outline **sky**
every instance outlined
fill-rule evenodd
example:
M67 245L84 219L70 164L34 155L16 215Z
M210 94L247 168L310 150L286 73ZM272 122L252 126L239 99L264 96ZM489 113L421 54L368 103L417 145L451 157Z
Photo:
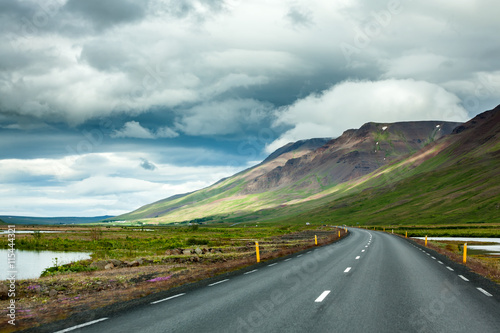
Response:
M500 2L491 0L418 1L404 0L372 1L350 0L84 0L0 0L0 215L55 216L86 216L117 215L173 195L197 190L260 162L270 153L288 142L317 137L337 137L345 130L359 127L365 123L428 120L466 121L479 113L500 105L500 41L498 37Z

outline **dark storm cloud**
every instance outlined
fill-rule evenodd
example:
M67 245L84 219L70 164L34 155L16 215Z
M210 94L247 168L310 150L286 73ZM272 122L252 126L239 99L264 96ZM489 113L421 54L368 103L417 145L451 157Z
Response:
M83 1L77 0L69 0L65 5L63 9L69 13L72 13L82 17L86 21L92 22L93 25L99 30L107 28L115 25L139 21L144 18L146 12L145 8L148 4L148 1L116 0L108 0L104 1L100 0L87 0Z
M294 26L301 27L308 27L314 24L313 20L312 15L310 12L305 9L303 9L299 8L295 6L290 8L286 16L292 23Z
M145 159L142 159L142 161L140 165L143 169L153 171L157 168L154 164Z

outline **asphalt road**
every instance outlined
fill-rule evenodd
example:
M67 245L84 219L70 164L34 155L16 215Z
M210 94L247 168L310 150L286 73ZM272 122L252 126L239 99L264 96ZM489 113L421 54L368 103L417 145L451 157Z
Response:
M154 300L146 305L137 307L118 314L89 321L81 327L72 327L62 332L146 332L246 332L442 332L500 332L500 304L497 290L488 289L475 275L435 254L393 235L368 230L350 229L351 235L342 241L243 272L167 298Z

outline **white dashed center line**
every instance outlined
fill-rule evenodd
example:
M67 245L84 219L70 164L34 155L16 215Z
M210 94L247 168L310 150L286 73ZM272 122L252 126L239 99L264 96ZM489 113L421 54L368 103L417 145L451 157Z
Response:
M477 290L478 290L487 296L491 297L493 295L491 294L485 290L481 288L478 287Z
M361 256L358 256L354 259L358 260L360 257Z
M269 264L268 267L270 267L278 264L276 263L272 263L274 264Z
M182 294L178 294L167 298L152 302L149 304L155 304L165 301L179 297L185 295L185 293L180 293Z
M465 281L470 281L462 275L458 275L459 277Z
M109 318L103 318L96 320L92 321L72 327L55 332L56 333L63 333L72 331L80 328L94 324L108 319Z
M448 266L446 266L447 269L451 271L454 271L454 269Z
M347 267L344 271L344 273L348 273L351 269L351 267Z
M365 252L364 248L361 252Z
M323 292L315 301L316 302L322 302L331 291L329 290L327 290Z
M285 259L284 261L289 261L293 258L287 258L289 259Z
M250 274L256 272L257 270L258 269L254 269L254 270L244 273L246 276L246 274Z
M303 254L301 254L297 256L297 258L301 257Z
M443 262L439 261L438 262L439 264L443 264Z
M208 285L209 286L215 286L215 285L229 281L229 279L224 279L226 280L222 280Z

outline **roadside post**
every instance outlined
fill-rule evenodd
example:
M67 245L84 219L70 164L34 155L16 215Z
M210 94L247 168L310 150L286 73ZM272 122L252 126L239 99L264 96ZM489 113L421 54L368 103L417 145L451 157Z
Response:
M405 231L405 238L407 238L407 231Z
M464 243L463 252L463 261L464 265L466 263L467 253L467 243Z
M318 245L317 238L316 234L315 237L315 245Z
M427 246L427 234L425 237L425 246Z
M255 242L256 248L256 260L258 264L260 261L259 245L257 241Z

